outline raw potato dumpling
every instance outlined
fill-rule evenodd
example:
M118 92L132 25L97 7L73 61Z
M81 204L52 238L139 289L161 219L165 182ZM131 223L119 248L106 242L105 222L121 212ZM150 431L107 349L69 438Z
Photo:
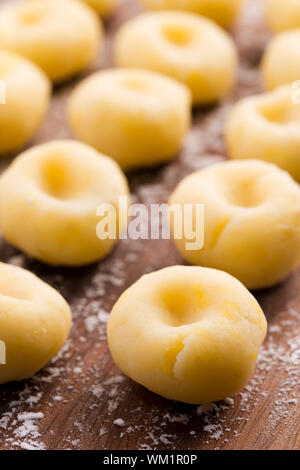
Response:
M247 383L254 371L258 353L266 333L266 322L263 312L255 299L239 281L224 272L200 267L173 266L144 276L123 293L113 308L108 323L107 331L109 347L116 365L127 375L150 390L167 398L193 404L206 403L223 399L237 392Z
M82 1L95 10L103 17L106 17L112 14L116 9L119 4L120 0L80 0Z
M76 0L80 2L81 2L94 9L100 16L104 18L112 14L116 9L119 4L120 0ZM58 0L63 3L67 1L77 1L75 0ZM35 0L35 1L40 2L46 0ZM27 0L29 1L33 1L34 0Z
M68 337L71 323L71 312L67 303L57 291L28 271L18 267L6 264L0 262L0 340L5 343L6 364L0 364L0 384L12 381L21 381L32 376L42 368L52 357L56 355Z
M41 1L31 0L0 8L0 48L9 50L19 53L38 65L49 77L53 82L59 82L67 79L89 67L97 57L103 36L100 20L95 12L78 1L45 0Z
M269 287L283 280L300 264L300 188L289 175L274 165L257 160L244 160L219 163L200 171L195 172L183 179L169 199L169 204L204 204L204 247L200 250L186 250L188 241L185 237L174 241L183 257L192 264L224 270L234 276L250 289Z
M264 0L264 8L265 16L267 24L271 30L275 33L300 27L300 0Z
M300 79L300 56L299 52L300 48L300 28L294 30L283 32L275 36L268 44L263 56L261 68L263 84L267 90L272 90L281 85L287 84L291 85Z
M147 71L139 70L123 70L113 69L106 71L101 71L89 77L78 86L71 96L68 112L70 124L75 135L80 139L113 158L125 169L136 167L146 167L163 163L173 158L180 148L189 127L191 112L191 102L189 90L184 86L164 76Z
M292 91L290 86L282 86L271 92L243 99L234 106L227 121L225 134L229 156L233 159L249 159L253 157L267 161L276 164L281 168L289 172L297 182L300 182L300 105L293 104L292 97ZM300 90L298 95L300 98Z
M4 102L0 104L0 156L5 156L20 149L32 138L44 119L48 108L51 88L50 83L46 75L35 65L22 57L10 52L0 50L0 80L4 83L3 94Z
M110 158L99 153L87 145L71 141L55 141L32 148L20 155L3 174L0 178L0 228L7 241L31 256L51 265L79 266L88 264L101 259L110 252L117 240L111 238L99 239L96 232L99 221L97 210L100 204L109 204L116 208L116 218L117 228L124 229L127 223L127 208L122 206L119 213L118 205L120 195L128 199L129 194L126 180L117 164Z
M114 52L117 66L124 68L138 68L150 70L169 76L186 85L191 91L194 104L208 104L219 100L226 96L232 89L235 83L237 62L237 52L236 47L229 35L217 25L208 19L194 14L181 12L157 12L140 15L125 23L116 34Z
M244 0L139 0L142 5L151 10L161 10L165 9L172 10L180 10L187 11L208 17L227 29L233 24L241 10Z

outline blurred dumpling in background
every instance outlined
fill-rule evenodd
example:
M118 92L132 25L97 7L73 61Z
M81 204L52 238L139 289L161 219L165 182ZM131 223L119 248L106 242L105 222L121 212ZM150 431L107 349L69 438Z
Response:
M266 22L271 31L275 33L282 31L296 28L300 27L300 0L264 0L264 10Z
M160 10L164 9L175 10L181 10L196 13L210 18L222 26L226 28L230 27L234 22L239 14L245 0L139 0L144 7L151 10Z
M80 2L71 0L66 1L58 0L30 0L15 4L1 8L0 15L0 48L12 51L24 56L40 67L53 82L60 82L73 76L89 67L96 58L100 50L103 35L100 19L94 11Z

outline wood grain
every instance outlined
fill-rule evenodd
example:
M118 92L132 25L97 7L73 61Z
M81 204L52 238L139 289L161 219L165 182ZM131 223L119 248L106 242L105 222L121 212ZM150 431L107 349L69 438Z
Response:
M195 407L165 400L127 379L115 368L109 353L105 336L105 324L96 316L100 310L108 312L120 294L144 273L175 264L183 264L171 241L121 241L111 255L101 263L81 269L58 269L50 268L24 256L1 240L0 245L1 261L21 264L57 288L71 304L74 317L71 337L61 354L32 380L22 383L0 386L0 449L22 448L23 442L48 449L300 449L300 411L299 407L300 363L300 270L280 285L258 293L257 297L268 318L270 330L254 377L245 390L233 397L233 402L218 403L215 408L199 417ZM233 102L239 98L261 90L258 66L268 35L261 22L258 1L252 0L233 36L239 48L241 59L237 87L232 97L220 106L205 110L195 110L192 128L182 151L171 164L149 171L132 172L128 175L131 191L136 201L145 203L165 201L176 184L188 173L226 158L226 152L222 137L224 120ZM50 111L45 123L31 145L57 138L70 138L71 134L66 123L65 108L69 93L82 77L55 90ZM132 0L126 2L106 25L107 45L104 57L94 68L112 66L111 43L114 32L121 23L139 10ZM20 424L17 420L19 412L43 412L45 417L36 423L37 429L20 438ZM113 423L116 418L124 419L124 426L120 427ZM10 162L4 161L3 168Z

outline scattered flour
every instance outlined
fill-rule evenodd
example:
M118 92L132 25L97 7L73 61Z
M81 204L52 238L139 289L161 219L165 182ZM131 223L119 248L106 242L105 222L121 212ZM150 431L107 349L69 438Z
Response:
M116 418L113 422L113 424L114 424L119 427L124 427L125 425L125 421L123 419L119 418L117 420Z

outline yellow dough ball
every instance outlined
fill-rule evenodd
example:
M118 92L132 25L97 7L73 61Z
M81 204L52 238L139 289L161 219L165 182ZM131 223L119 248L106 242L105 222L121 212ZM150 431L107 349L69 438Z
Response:
M118 210L119 196L128 197L128 187L124 176L115 162L86 145L72 141L54 141L30 149L18 157L0 178L0 227L4 237L8 242L34 257L46 263L55 265L78 266L88 264L101 259L111 250L117 240L111 238L99 239L96 232L99 219L96 214L99 204L110 204L116 207L116 221L122 230L127 222L126 208Z
M14 51L26 57L41 67L51 80L58 82L66 79L80 72L91 65L98 53L102 35L100 20L94 12L81 3L76 1L47 0L41 1L33 0L1 8L0 13L0 48Z
M276 164L284 170L288 171L296 181L300 182L300 105L293 104L292 97L292 92L290 86L282 86L271 92L243 99L235 105L229 116L225 133L229 156L234 159L249 159L254 157L260 159Z
M272 32L277 33L286 30L292 29L300 27L300 0L264 0L264 11L267 24Z
M58 0L63 3L67 1L79 1L94 9L100 16L105 17L106 17L112 14L116 9L120 1L121 0ZM37 2L46 1L44 0L34 0ZM27 0L30 1L34 1L32 0Z
M266 321L263 313L256 300L239 281L224 272L200 267L173 266L144 276L124 292L113 308L108 323L108 343L115 363L126 375L149 389L167 398L193 404L205 403L223 399L236 392L246 384L254 370L258 353L266 333Z
M6 51L0 50L0 79L3 84L2 92L3 96L0 105L0 156L4 156L20 149L28 141L32 138L45 117L48 107L51 89L49 80L40 69L30 62L20 56Z
M208 19L190 13L178 12L159 12L155 13L147 13L136 17L124 24L116 35L115 44L115 58L117 65L121 67L140 68L156 71L171 77L186 85L192 91L193 104L205 104L217 101L227 95L234 86L236 74L237 58L236 47L228 34Z
M59 293L27 270L0 262L0 339L5 358L5 364L0 364L0 384L12 381L20 381L31 377L43 367L61 348L69 335L71 320L71 312L67 303Z
M119 4L119 0L82 0L82 1L95 10L103 17L106 17L112 14L116 9Z
M248 289L254 289L272 286L285 278L300 264L300 188L289 175L272 164L256 160L243 160L245 161L224 162L194 173L184 179L170 197L170 204L204 204L205 215L204 226L204 247L200 250L188 250L185 236L175 242L182 256L192 264L205 266L223 270L238 278Z
M166 77L148 71L138 70L120 70L114 69L94 74L81 83L74 91L69 104L69 120L73 131L78 138L93 146L100 151L112 157L124 168L140 167L154 165L170 160L180 148L189 127L191 111L189 90L182 85Z
M182 10L202 15L210 18L224 27L227 28L235 21L239 13L244 2L244 0L139 0L142 5L151 10L161 10L165 9L174 10Z
M267 90L271 90L281 85L287 84L291 84L295 81L299 80L300 74L300 56L299 52L300 48L300 29L295 29L297 30L288 31L281 33L271 39L265 51L263 58L261 67L263 83Z

